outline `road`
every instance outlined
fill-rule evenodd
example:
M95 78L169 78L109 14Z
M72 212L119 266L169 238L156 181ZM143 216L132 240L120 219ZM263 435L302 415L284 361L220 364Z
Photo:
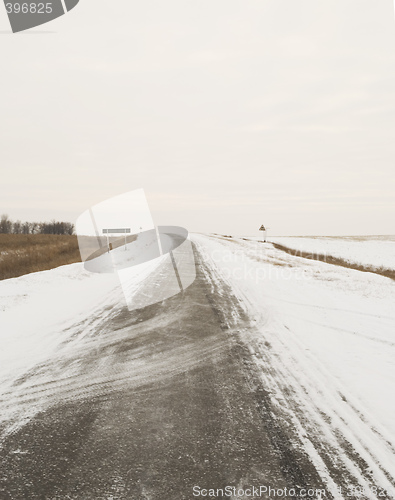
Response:
M196 489L223 489L227 486L243 489L264 486L283 491L282 498L296 498L298 494L287 494L284 489L299 491L323 489L327 498L333 498L333 484L345 484L349 479L341 464L332 468L332 495L319 468L297 436L292 422L271 397L272 388L265 385L251 349L245 340L252 323L246 310L226 283L216 276L195 247L197 279L187 290L161 303L131 312L125 307L107 306L95 320L95 325L79 344L78 349L67 349L67 338L58 356L34 368L14 384L13 405L23 413L28 408L40 408L3 439L0 452L0 499L95 499L172 500L197 498ZM244 496L233 494L227 498L272 498L268 494ZM292 391L283 387L285 398L292 400ZM312 493L304 498L317 498Z

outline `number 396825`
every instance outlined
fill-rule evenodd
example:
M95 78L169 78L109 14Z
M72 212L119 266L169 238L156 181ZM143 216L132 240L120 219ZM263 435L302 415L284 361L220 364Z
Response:
M40 13L44 14L48 14L52 13L52 3L6 3L6 9L8 14L14 13L17 14L22 13L27 14L25 13L36 14L34 13L40 14Z

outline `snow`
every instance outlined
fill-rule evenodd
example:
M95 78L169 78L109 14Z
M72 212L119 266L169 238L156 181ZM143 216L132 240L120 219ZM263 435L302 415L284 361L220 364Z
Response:
M64 340L64 332L67 328L93 313L108 301L108 294L120 285L115 275L107 274L93 274L84 270L83 264L77 263L46 271L34 273L15 278L0 281L0 391L6 381L10 382L33 366L51 356ZM72 330L67 335L72 336Z
M221 287L224 282L231 288L250 318L250 325L242 334L257 365L261 370L263 383L272 389L273 400L286 407L282 387L286 386L293 390L299 406L289 410L289 419L295 423L307 452L330 485L332 480L312 442L314 432L320 432L335 450L338 446L337 429L368 464L378 484L391 488L382 470L395 471L395 399L392 394L395 381L395 281L382 276L297 257L275 249L271 244L195 234L192 239ZM95 274L87 272L81 264L73 264L0 282L0 394L6 403L14 382L33 367L57 356L65 350L78 350L84 337L98 328L108 316L126 305L117 274ZM277 238L279 243L309 252L328 253L363 264L395 268L392 256L395 243L393 239L306 238ZM137 290L139 280L144 280L149 272L148 266L134 271L132 290ZM13 413L11 397L8 406L3 404L1 420L6 420ZM344 459L346 465L362 485L364 480L351 462ZM272 373L266 369L270 362L276 370ZM312 425L311 435L302 418ZM322 413L329 419L331 427L325 424Z
M31 385L53 383L51 370L40 370L44 366L48 366L54 363L64 366L64 359L79 358L79 353L89 341L90 336L97 336L106 320L120 313L121 309L128 307L130 311L135 308L134 297L147 277L156 270L167 256L163 256L145 263L114 273L93 273L86 270L83 263L79 263L63 266L47 271L33 273L16 278L0 281L0 398L2 402L0 410L0 423L11 422L11 427L7 424L4 432L12 432L43 408L47 403L44 396L33 403L24 403L26 396L25 391ZM61 378L74 377L78 366L68 366L62 374ZM27 374L27 378L21 387L19 382L25 379Z
M329 418L334 429L338 429L370 466L378 483L390 490L391 486L381 469L383 464L391 476L395 469L394 450L395 444L395 400L392 395L395 381L395 281L382 276L292 256L261 242L195 235L194 240L207 261L230 286L252 319L251 327L245 332L245 339L257 354L256 362L262 369L262 376L266 387L276 387L281 379L288 388L292 386L304 412L302 417L315 424L335 448L338 444L320 415L313 410L315 406ZM334 239L321 249L319 243L328 239L307 240L304 247L311 252L310 241L314 244L314 251L321 253L328 248L333 252L344 257L349 244L348 240ZM368 263L365 241L353 241L350 256ZM385 257L374 260L375 264L394 264L389 258L392 242L373 241L371 246L386 248ZM269 362L274 364L278 374L276 378L264 372ZM362 485L363 480L350 462L345 464ZM279 388L272 396L283 402L283 391ZM305 442L306 451L311 456L311 443ZM316 467L323 467L317 454ZM290 418L295 419L295 412L290 412ZM300 438L306 440L305 431ZM295 427L302 427L299 420Z
M277 237L270 238L270 241L280 244L292 249L310 253L311 254L322 254L344 259L349 262L365 266L395 270L395 236L373 236L369 237Z

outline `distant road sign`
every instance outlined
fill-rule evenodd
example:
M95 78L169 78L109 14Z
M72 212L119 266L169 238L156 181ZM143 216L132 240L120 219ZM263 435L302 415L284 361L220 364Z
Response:
M258 229L261 231L266 231L266 229L264 225L260 225L262 226Z

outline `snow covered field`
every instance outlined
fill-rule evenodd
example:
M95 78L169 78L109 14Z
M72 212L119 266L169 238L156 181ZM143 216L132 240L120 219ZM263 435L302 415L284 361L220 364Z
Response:
M381 268L395 270L395 236L372 236L368 237L277 237L269 238L269 240L295 250L316 254L327 255L343 259L352 264L356 264L376 268Z

